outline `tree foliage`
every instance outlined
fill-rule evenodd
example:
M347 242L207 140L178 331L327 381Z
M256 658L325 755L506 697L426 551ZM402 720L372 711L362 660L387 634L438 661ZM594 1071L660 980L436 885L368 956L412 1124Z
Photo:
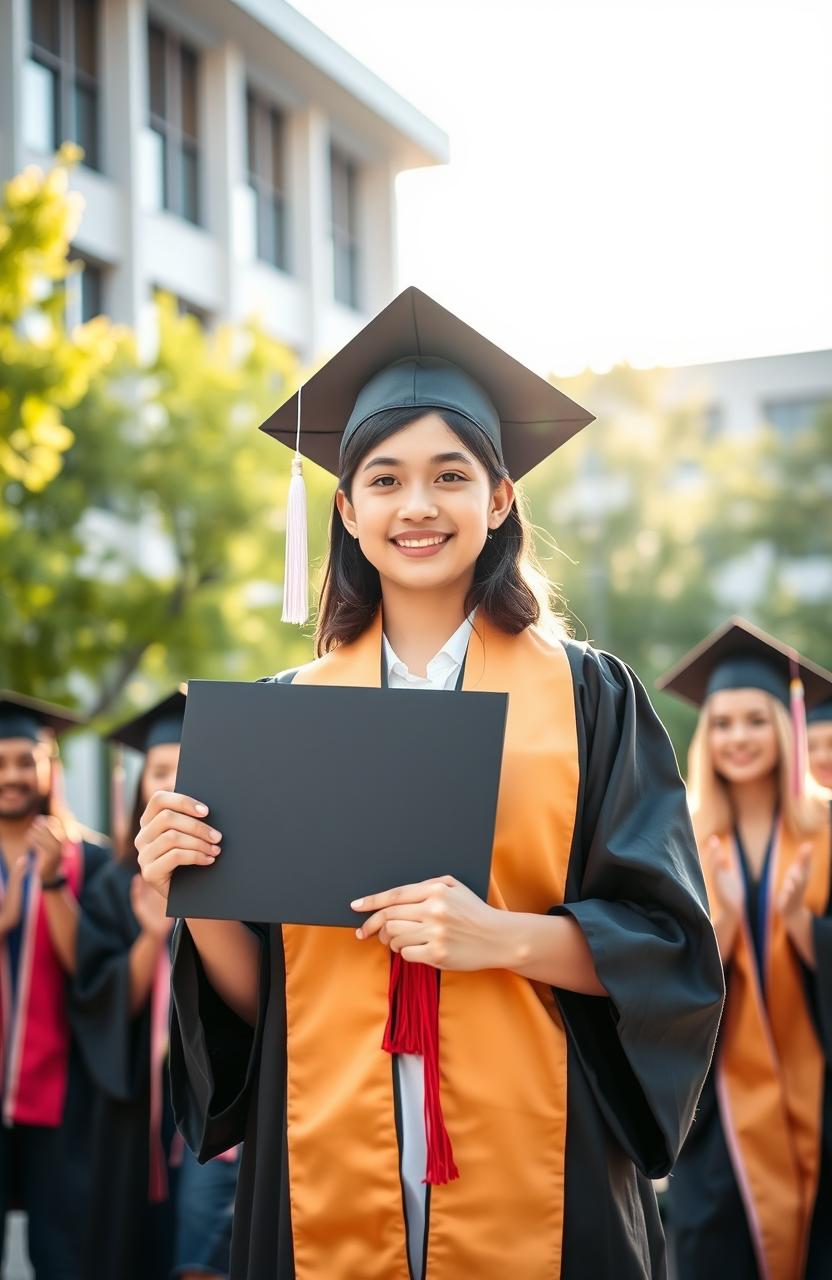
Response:
M547 555L551 575L563 586L575 634L616 653L632 665L652 692L654 678L732 613L741 613L825 665L832 665L832 637L828 624L832 576L832 523L827 519L832 488L832 416L799 433L779 434L764 425L749 435L710 431L702 405L670 409L663 393L665 373L619 367L604 375L586 374L557 384L595 412L598 419L532 475L528 488L534 519L544 532L542 546L554 539L561 553ZM653 695L682 757L696 715L665 694Z
M283 545L282 522L289 471L287 454L256 429L259 423L295 386L296 357L252 324L205 333L191 316L179 316L171 299L158 300L155 350L141 354L132 335L101 320L68 336L58 296L38 302L37 277L64 278L69 226L64 180L50 176L36 184L27 177L31 216L45 229L40 252L0 258L0 292L18 297L17 311L6 323L6 336L60 388L60 455L44 483L25 483L17 473L4 471L0 548L7 588L0 604L3 643L0 685L79 703L103 724L180 680L196 676L246 679L309 657L310 638L279 623ZM69 346L95 350L69 396L54 367ZM45 348L22 331L32 309L49 314L51 336ZM325 482L313 474L308 481L319 493ZM4 370L4 393L11 394Z

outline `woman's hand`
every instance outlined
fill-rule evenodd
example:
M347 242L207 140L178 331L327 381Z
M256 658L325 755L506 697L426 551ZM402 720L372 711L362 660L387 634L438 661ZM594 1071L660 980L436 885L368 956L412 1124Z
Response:
M10 932L20 923L23 906L23 881L28 867L28 858L25 854L18 857L9 870L7 883L0 913L0 936L4 936Z
M47 881L60 875L63 844L66 837L62 824L57 817L40 815L33 821L29 830L29 836L36 860L37 871L41 880Z
M705 845L705 856L708 866L710 883L713 887L715 900L711 905L713 914L732 924L738 922L743 911L745 892L741 872L730 849L724 846L717 836L712 836Z
M813 931L813 916L805 904L805 896L811 872L812 844L808 841L799 847L796 859L786 874L781 892L777 901L777 910L783 920L793 945L806 965L814 969L816 962Z
M362 940L375 936L393 951L399 952L405 961L423 963L442 970L471 971L505 966L507 958L505 942L508 913L490 907L465 886L450 875L356 899L351 905L354 910L373 913L355 933Z
M810 842L800 846L794 863L787 872L777 903L778 912L788 925L789 920L804 908L804 900L811 872L812 846Z
M165 791L158 791L153 794L141 818L141 828L135 841L142 877L167 901L171 875L177 867L185 865L211 866L220 852L221 833L202 820L208 812L207 806L189 796Z
M131 881L130 890L131 907L142 932L151 938L161 941L165 940L170 933L174 922L172 918L165 916L165 900L139 875L135 875Z

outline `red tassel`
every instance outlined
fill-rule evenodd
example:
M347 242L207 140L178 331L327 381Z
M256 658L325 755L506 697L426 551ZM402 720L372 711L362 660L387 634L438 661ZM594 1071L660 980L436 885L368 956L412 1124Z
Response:
M388 997L389 1010L382 1048L392 1054L404 1053L421 1055L423 1059L425 1104L424 1109L427 1155L425 1182L431 1185L441 1185L459 1178L459 1172L454 1160L451 1142L444 1122L440 1097L439 1062L438 974L428 965L404 962L399 953L392 953Z

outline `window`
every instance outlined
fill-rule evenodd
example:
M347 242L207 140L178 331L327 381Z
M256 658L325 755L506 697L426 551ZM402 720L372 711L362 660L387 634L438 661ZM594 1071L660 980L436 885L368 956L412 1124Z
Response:
M200 184L198 112L199 62L195 51L158 26L150 24L148 36L148 57L150 128L156 140L157 181L163 207L197 225L200 220Z
M30 48L24 74L24 124L26 143L38 151L53 152L67 139L83 147L86 165L97 169L99 165L98 5L96 0L30 0Z
M85 323L104 312L104 271L101 266L73 251L69 258L77 264L76 272L67 279L67 324Z
M832 410L832 395L822 396L768 402L763 405L763 414L765 419L780 432L784 434L792 434L816 427L822 414Z
M249 91L247 98L247 178L254 197L256 234L255 239L257 257L285 271L288 265L286 200L285 195L285 122L283 114L273 106Z
M336 300L354 308L359 307L359 253L357 215L358 167L353 161L333 146L330 158L332 236L333 248L333 289Z
M155 298L166 297L172 299L177 313L180 317L190 316L196 320L202 328L206 329L210 327L212 320L211 313L198 305L162 286L155 286L152 292Z
M63 293L64 301L64 317L67 328L71 329L80 324L85 323L104 312L104 297L105 269L73 249L68 256L74 268L67 277L56 285L56 290Z

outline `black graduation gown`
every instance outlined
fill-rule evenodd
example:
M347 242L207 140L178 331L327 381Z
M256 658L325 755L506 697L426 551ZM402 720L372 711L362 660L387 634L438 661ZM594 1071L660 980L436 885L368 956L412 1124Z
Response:
M621 662L574 642L566 642L575 691L581 785L564 907L582 928L609 999L556 991L569 1037L563 1276L566 1280L643 1280L666 1275L664 1237L650 1179L667 1173L686 1134L712 1051L724 994L722 974L682 785L670 744L642 686ZM257 928L262 947L259 1011L256 1029L249 1028L223 1004L206 980L187 928L179 923L174 940L171 1068L175 1117L192 1149L203 1159L244 1138L245 1142L235 1212L231 1275L236 1280L294 1280L285 1115L285 1037L284 964L280 928Z
M668 1227L679 1280L697 1280L701 1277L728 1275L733 1280L761 1280L747 1220L727 1146L718 1103L713 1069L705 1082L696 1117L671 1178L668 1196ZM828 1280L832 1275L832 894L824 915L814 921L816 970L804 970L806 989L826 1061L822 1115L821 1165L805 1275L806 1280ZM755 897L753 893L747 898L750 930L755 935ZM714 1061L718 1060L720 1048L718 1039Z
M48 1211L48 1220L42 1227L36 1215L28 1221L29 1252L46 1261L53 1257L62 1274L81 1274L81 1228L87 1209L91 1176L90 1145L90 1121L95 1108L95 1086L89 1075L75 1036L71 1035L67 1069L67 1087L62 1118L57 1130L55 1143L48 1148L48 1166L37 1172L37 1176L48 1180L52 1203ZM81 838L82 866L80 909L93 891L98 879L111 861L109 847L85 836ZM16 1204L26 1209L26 1197L15 1177L21 1170L13 1168L4 1170L3 1207ZM70 983L67 979L66 997L71 1006ZM25 1134L27 1126L19 1126Z
M140 932L130 902L130 883L137 870L135 862L108 866L85 897L78 931L78 961L73 996L73 1025L88 1068L99 1091L94 1112L87 1271L88 1280L143 1280L167 1276L173 1259L173 1218L170 1200L154 1205L149 1204L150 1058L150 1002L133 1018L129 1011L129 950Z

